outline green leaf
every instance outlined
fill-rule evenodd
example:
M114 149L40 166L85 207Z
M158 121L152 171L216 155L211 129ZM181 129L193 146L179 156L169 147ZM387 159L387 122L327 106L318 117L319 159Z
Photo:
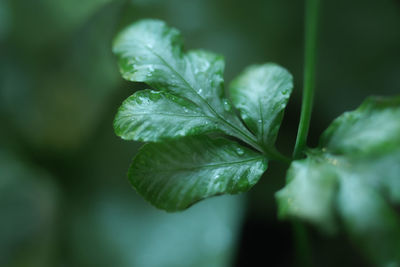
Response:
M354 243L361 248L365 255L380 266L390 266L390 262L400 264L400 223L399 216L391 206L400 203L386 194L394 190L398 197L400 190L399 184L400 148L395 155L387 155L382 158L356 160L327 154L311 155L305 160L293 162L288 174L288 183L284 188L276 193L279 209L280 218L293 217L307 221L316 225L321 229L333 233L338 227L334 215L337 215ZM398 165L389 170L378 168L383 164L396 163ZM389 188L397 184L396 188Z
M377 266L400 266L400 219L393 206L400 205L400 161L399 124L400 97L395 97L391 99L375 98L368 99L355 111L346 113L335 120L321 138L322 147L316 150L309 151L307 159L293 162L287 176L287 185L276 194L281 217L296 217L314 223L324 230L328 224L330 229L335 229L338 222L334 218L335 213L353 241Z
M137 92L124 101L117 114L114 123L114 127L116 134L126 140L149 141L157 141L179 137L202 134L213 131L218 131L218 124L213 117L206 116L197 105L183 98L164 92L160 92L149 90L143 90Z
M333 208L338 183L336 174L330 165L319 162L311 158L293 162L287 174L287 184L283 189L275 194L279 204L278 214L280 218L291 217L301 218L311 223L320 225L323 230L327 232L331 232L335 231Z
M275 64L267 63L268 64L250 66L231 83L230 90L230 94L234 105L240 112L242 118L246 124L256 135L259 142L267 146L271 147L275 142L283 116L284 111L293 87L292 76L287 70Z
M54 247L57 242L55 234L57 228L59 205L59 197L60 189L55 182L55 177L51 176L47 170L40 169L31 162L27 162L25 157L21 158L15 154L15 152L7 147L13 148L13 142L8 143L9 139L2 139L6 135L1 135L0 148L0 167L1 171L0 188L0 212L1 216L0 227L0 246L1 250L0 263L1 266L33 266L50 267L54 265L49 259L55 256L54 251L48 248Z
M161 143L151 143L144 145L132 163L128 176L135 189L147 200L157 207L169 211L175 211L184 209L204 198L222 194L234 194L246 191L252 187L258 180L267 167L266 159L261 155L226 139L213 139L203 136L189 137L180 140Z
M131 81L144 82L158 90L165 91L195 103L206 116L214 118L219 123L219 127L224 133L241 139L257 148L254 136L247 130L233 111L229 101L224 96L223 81L224 61L222 56L199 50L184 53L182 39L178 30L168 27L163 21L146 19L135 23L123 30L117 37L114 43L113 50L119 59L121 72L124 78Z
M102 266L137 267L228 267L235 258L236 254L236 244L240 235L245 207L245 198L236 196L224 196L207 200L184 212L172 214L155 209L146 203L135 194L126 195L123 187L101 193L85 194L84 201L74 201L73 206L69 211L71 215L69 223L67 238L70 258L74 260L74 266ZM18 266L40 267L54 267L53 263L34 265L27 264ZM18 228L14 228L9 234L14 236ZM17 265L6 265L3 267L13 267ZM30 241L35 244L42 240ZM107 165L102 168L107 171Z
M378 157L372 156L361 162L364 164L359 164L358 172L362 173L364 180L373 186L377 187L381 192L385 192L385 194L389 201L400 205L400 180L399 176L400 172L400 148L397 146L397 150L382 156Z
M390 98L380 98L376 97L367 99L357 110L345 113L336 119L323 134L321 140L321 146L326 148L334 153L341 154L366 154L370 153L375 154L380 151L385 152L400 147L400 96Z
M354 243L358 245L364 251L366 256L380 266L400 266L400 219L398 215L385 200L385 198L373 187L363 183L362 178L350 173L347 177L342 177L341 186L338 197L338 210L348 232ZM397 179L400 176L396 175Z
M222 56L204 51L191 51L186 54L183 51L183 46L182 39L178 30L167 26L163 21L147 19L136 22L119 34L114 42L113 51L119 57L120 63L120 69L124 78L130 81L144 82L157 89L168 91L191 100L199 105L205 107L205 111L209 111L208 104L217 111L223 112L223 106L220 101L223 94L223 81L224 61Z

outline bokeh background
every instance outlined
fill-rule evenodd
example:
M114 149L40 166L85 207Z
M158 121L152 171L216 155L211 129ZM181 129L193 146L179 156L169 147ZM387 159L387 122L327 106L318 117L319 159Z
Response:
M38 267L75 266L163 267L232 266L297 266L299 248L294 240L291 223L277 221L274 193L284 185L285 167L277 163L271 165L259 184L246 194L211 198L181 213L171 214L155 209L138 196L128 182L126 174L130 161L141 144L121 140L114 135L112 125L113 117L122 101L136 90L143 89L145 85L125 82L120 78L116 61L111 52L112 39L121 28L141 18L158 18L181 30L186 42L186 49L202 48L223 54L226 59L226 84L247 65L272 61L285 67L295 76L295 89L285 116L277 146L286 154L290 154L294 144L300 108L303 58L303 1L275 0L67 0L0 0L0 266ZM367 95L391 95L400 93L400 2L393 0L322 1L317 79L317 91L309 144L315 146L321 133L333 119L344 111L355 109ZM312 259L317 266L368 266L345 236L327 237L309 227Z

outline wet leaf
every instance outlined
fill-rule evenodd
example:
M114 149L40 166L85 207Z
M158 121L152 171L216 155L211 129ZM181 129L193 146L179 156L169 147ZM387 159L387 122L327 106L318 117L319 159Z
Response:
M256 135L259 142L270 147L274 145L283 116L284 110L289 99L293 87L292 76L287 70L273 63L266 63L268 64L250 66L231 83L230 92L235 107L240 110L241 116L247 125Z
M175 141L160 143L154 143L146 144L138 153L133 162L128 175L133 186L144 198L157 207L169 211L183 210L201 199L221 194L234 194L246 191L256 183L267 167L266 159L261 155L226 139L212 139L205 136L199 137L190 137Z
M197 105L183 98L164 92L159 92L150 90L136 91L136 93L124 101L117 114L114 123L114 127L116 134L127 140L148 141L158 141L166 139L172 139L178 137L201 134L213 131L218 131L218 124L213 117L206 116Z
M168 92L172 94L191 101L197 105L204 115L212 118L220 124L219 128L229 135L250 140L254 138L237 117L231 108L229 100L224 97L223 82L224 61L222 56L209 52L201 50L190 51L186 53L183 52L183 44L181 36L178 30L168 27L163 21L147 19L136 22L128 27L119 34L114 42L113 50L119 59L120 70L124 78L130 81L144 82L155 89Z

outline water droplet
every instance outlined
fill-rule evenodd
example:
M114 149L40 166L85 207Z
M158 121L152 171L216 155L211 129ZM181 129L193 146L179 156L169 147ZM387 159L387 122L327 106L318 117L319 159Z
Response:
M189 110L185 107L184 106L183 110L186 114L188 111Z
M197 92L200 94L202 93L202 88L199 88Z
M154 68L151 64L149 67L149 71L152 72L154 72Z
M244 153L243 149L239 148L236 148L236 153L241 156L241 155L245 154Z
M224 110L226 111L230 111L232 107L231 106L228 100L226 99L224 99L223 102Z
M258 119L258 123L261 124L262 122L261 118L259 121Z
M153 49L153 44L149 44L151 43L147 44L147 47L151 49L152 47Z

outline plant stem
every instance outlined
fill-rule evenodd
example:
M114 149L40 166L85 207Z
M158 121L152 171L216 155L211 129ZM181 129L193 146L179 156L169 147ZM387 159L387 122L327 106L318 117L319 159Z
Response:
M295 250L295 255L297 263L298 266L305 267L309 267L313 266L311 250L308 237L307 230L304 224L298 221L293 221L292 224L293 234L296 251Z
M319 10L319 0L306 0L305 13L305 44L304 53L305 55L303 93L301 112L296 142L293 154L294 159L299 159L302 155L306 146L310 123L311 119L312 109L315 91L315 69L316 61L318 16ZM304 225L300 222L293 222L294 237L295 241L298 262L300 266L308 267L313 265L312 263L311 250L306 229Z
M305 23L305 52L304 75L303 92L301 113L296 142L293 155L295 159L300 158L306 145L310 123L313 103L315 84L315 66L316 60L317 38L318 10L319 12L319 0L306 0Z

